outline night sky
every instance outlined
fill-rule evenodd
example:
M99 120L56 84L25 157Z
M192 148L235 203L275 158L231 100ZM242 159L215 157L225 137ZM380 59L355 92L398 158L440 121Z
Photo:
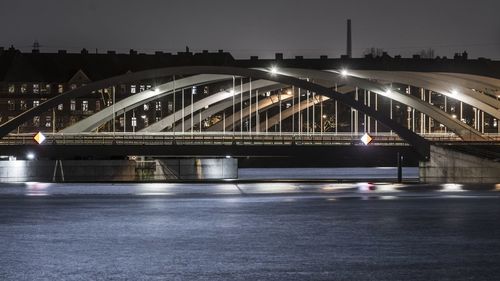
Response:
M237 57L248 57L252 54L270 58L278 51L288 56L301 55L308 57L323 55L337 57L345 52L346 18L353 19L353 56L361 56L368 47L384 48L391 55L409 56L422 49L432 47L439 56L452 56L456 52L468 51L471 57L486 57L500 59L500 0L414 0L345 0L337 1L329 0L245 0L140 0L79 0L18 0L0 2L0 46L8 47L12 45L28 52L36 38L42 46L42 52L51 52L61 49L77 52L83 48L101 52L112 50L127 52L130 48L149 53L159 50L171 52L183 51L186 45L193 51L222 49L230 51Z

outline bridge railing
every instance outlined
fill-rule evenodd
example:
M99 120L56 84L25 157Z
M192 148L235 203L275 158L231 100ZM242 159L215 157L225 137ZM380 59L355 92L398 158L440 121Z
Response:
M355 145L362 144L361 138L364 133L280 133L270 132L266 133L246 132L194 132L196 133L186 132L182 133L176 132L146 133L123 133L102 132L98 133L44 133L46 139L43 144L46 145L170 145L174 144L193 145L229 145L234 144L251 145ZM407 145L404 141L395 134L387 133L375 133L370 135L373 137L372 145ZM0 145L26 145L35 144L33 137L36 134L25 134L11 134L0 140ZM439 142L460 142L462 140L452 133L433 133L424 135L424 137L432 141Z
M142 145L170 145L175 144L198 145L227 145L235 144L248 145L281 145L285 144L308 145L352 145L361 144L361 140L362 134L340 133L335 134L327 133L304 134L292 133L250 133L246 132L230 133L214 133L210 132L194 133L109 133L79 133L75 134L61 133L48 133L44 134L46 138L43 145ZM0 140L0 145L23 145L36 144L33 138L34 134L12 134ZM396 134L372 134L373 139L372 144L391 144L406 145Z

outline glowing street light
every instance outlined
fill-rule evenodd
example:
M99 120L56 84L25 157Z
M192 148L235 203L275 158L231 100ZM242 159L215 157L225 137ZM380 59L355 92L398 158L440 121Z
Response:
M28 160L33 160L35 157L34 153L31 153L31 152L26 155L26 156Z
M278 70L276 66L272 66L270 70L271 74L276 75L278 72Z
M348 72L346 69L342 69L340 73L342 75L340 76L347 77L349 73Z

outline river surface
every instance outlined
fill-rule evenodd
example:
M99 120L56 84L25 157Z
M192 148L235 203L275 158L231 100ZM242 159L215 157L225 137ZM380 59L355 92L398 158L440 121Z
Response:
M298 183L192 184L54 184L29 183L0 186L0 280L500 280L500 194L493 186L481 191L459 185L417 186L360 183L356 184Z

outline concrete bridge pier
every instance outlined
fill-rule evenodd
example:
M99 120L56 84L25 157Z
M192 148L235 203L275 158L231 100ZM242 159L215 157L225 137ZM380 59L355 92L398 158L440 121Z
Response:
M30 160L0 161L0 182L27 182L31 181L40 182L142 182L179 180L203 180L234 179L238 177L238 162L237 158L213 157L211 158L190 158L168 159L157 159L145 161L123 160Z
M447 148L434 145L431 145L430 156L430 160L426 162L420 162L419 167L419 173L420 181L424 183L500 183L500 163L492 160L467 154Z

